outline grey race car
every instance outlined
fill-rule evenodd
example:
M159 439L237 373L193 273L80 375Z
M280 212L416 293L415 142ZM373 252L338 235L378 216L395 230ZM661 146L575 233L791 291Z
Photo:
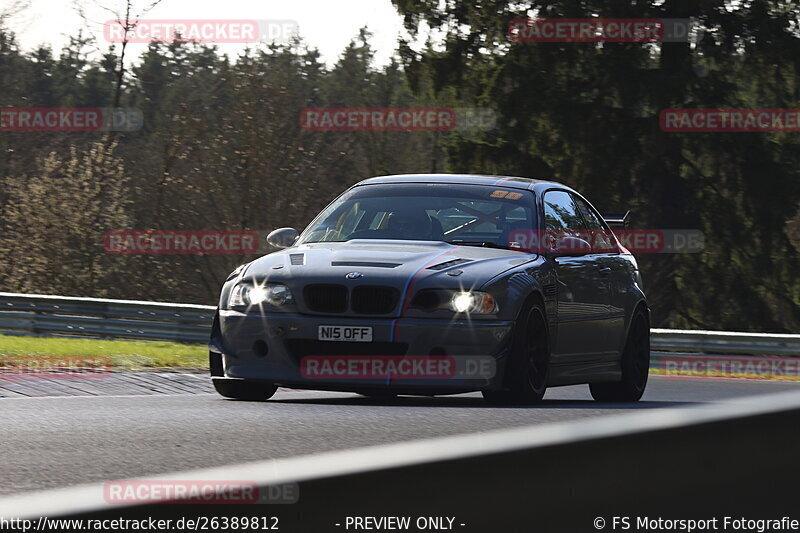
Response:
M217 392L228 398L265 400L280 387L358 392L367 395L421 394L428 395L481 391L489 402L527 404L541 401L547 387L588 383L593 397L600 401L636 401L644 394L649 369L649 310L635 259L618 241L602 216L577 192L559 183L522 178L462 175L403 175L369 178L348 189L318 215L301 234L291 228L276 229L267 237L270 244L283 250L264 256L233 271L224 283L210 341L210 372Z

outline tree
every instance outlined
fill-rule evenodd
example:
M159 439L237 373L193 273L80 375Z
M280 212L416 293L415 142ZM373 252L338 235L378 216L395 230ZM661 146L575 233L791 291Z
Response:
M123 277L128 284L131 280L123 258L104 253L103 236L106 231L130 226L124 189L126 176L123 162L115 154L116 145L96 142L85 152L72 147L66 159L53 152L42 159L35 170L11 178L9 197L4 217L8 230L0 238L0 254L8 259L2 266L5 283L22 292L65 294L79 296L103 296L114 294ZM109 180L96 179L101 174Z
M800 266L782 228L800 199L797 134L677 134L660 131L659 112L668 107L797 107L799 42L797 2L758 0L743 2L675 0L639 2L514 2L499 0L477 3L430 0L393 0L413 37L424 24L445 34L438 45L417 54L408 46L403 49L404 66L411 76L425 68L434 68L437 88L452 87L463 101L478 97L496 107L500 118L496 131L480 139L454 138L447 151L450 169L556 179L578 188L609 212L632 208L637 228L699 228L705 233L706 252L695 255L659 255L640 258L656 325L782 331L800 329L800 290L796 274ZM697 39L696 43L532 43L511 41L506 34L511 19L533 17L549 18L695 18Z

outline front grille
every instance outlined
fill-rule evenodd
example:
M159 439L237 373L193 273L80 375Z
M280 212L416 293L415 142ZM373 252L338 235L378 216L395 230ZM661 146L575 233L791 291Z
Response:
M347 300L348 292L346 287L342 285L335 285L314 284L305 287L303 292L305 305L312 311L327 313L344 313L347 309Z
M286 345L291 357L297 360L307 356L344 356L348 355L363 356L398 356L406 354L408 347L407 343L375 342L333 342L308 339L287 339Z
M351 305L353 312L360 314L387 314L393 311L399 299L399 291L391 287L371 286L361 286L353 289L351 299Z
M383 315L392 313L398 303L400 294L398 290L392 287L382 286L360 286L353 288L348 299L348 287L344 285L328 284L312 284L304 288L303 294L306 307L312 312L327 313L345 313L349 308L354 314L375 315Z

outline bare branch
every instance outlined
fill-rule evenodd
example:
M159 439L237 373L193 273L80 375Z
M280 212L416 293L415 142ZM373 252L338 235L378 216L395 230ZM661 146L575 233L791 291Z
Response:
M5 27L8 20L17 15L18 15L30 7L30 0L6 0L1 2L0 3L0 28Z

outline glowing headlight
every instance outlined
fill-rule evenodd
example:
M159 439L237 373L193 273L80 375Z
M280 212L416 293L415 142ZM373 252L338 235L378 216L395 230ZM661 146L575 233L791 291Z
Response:
M453 294L450 303L450 307L454 312L459 313L489 314L498 312L499 307L495 298L491 295L487 293L474 291L458 292Z
M460 292L454 294L452 300L451 305L454 311L460 313L467 312L474 305L475 299L472 293L468 292Z
M244 292L245 299L249 305L257 305L262 303L267 300L269 291L264 288L259 286L255 286Z
M293 302L293 297L291 292L287 286L278 284L253 285L246 283L241 283L232 290L229 302L230 307L260 306L266 303L271 306L279 307Z

